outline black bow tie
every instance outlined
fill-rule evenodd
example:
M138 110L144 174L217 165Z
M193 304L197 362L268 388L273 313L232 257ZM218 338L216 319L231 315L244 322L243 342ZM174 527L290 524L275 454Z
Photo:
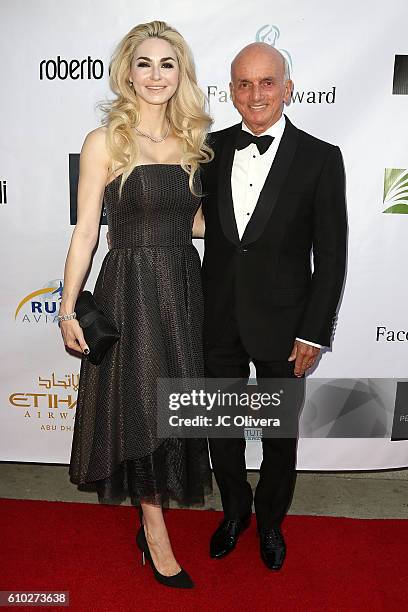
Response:
M238 132L236 142L236 149L241 150L247 147L252 143L256 144L260 155L263 155L268 149L274 139L275 138L269 135L256 136L242 129Z

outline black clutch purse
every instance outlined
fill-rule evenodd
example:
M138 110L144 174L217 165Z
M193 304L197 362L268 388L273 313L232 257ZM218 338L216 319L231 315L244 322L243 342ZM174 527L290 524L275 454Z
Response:
M83 331L84 337L90 350L89 354L86 356L92 364L97 365L101 363L106 352L120 337L118 330L107 318L96 302L93 295L90 291L83 291L77 299L75 306L76 317Z

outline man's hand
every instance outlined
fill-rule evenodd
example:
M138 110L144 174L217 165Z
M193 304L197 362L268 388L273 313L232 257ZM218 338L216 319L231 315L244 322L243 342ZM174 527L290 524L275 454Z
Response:
M320 349L311 345L302 342L296 339L290 356L287 361L295 361L295 365L294 372L295 376L299 377L303 376L306 370L313 366L320 352Z
M107 231L106 237L107 241L108 249L111 249L112 247L110 239L109 231Z

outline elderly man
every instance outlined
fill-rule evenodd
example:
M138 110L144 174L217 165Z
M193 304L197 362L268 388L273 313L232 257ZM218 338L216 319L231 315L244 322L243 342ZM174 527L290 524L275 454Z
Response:
M203 282L205 303L204 347L207 378L245 378L249 377L249 362L253 361L258 379L301 377L316 362L321 346L330 346L332 330L345 273L347 230L343 163L339 148L316 138L296 128L282 112L285 103L290 101L292 86L285 59L275 48L263 43L253 43L241 50L232 62L230 90L233 103L243 122L210 135L215 157L204 177L203 213L205 220L205 251L203 265ZM296 438L263 438L263 458L254 500L260 543L261 557L268 568L278 570L283 564L286 548L280 526L289 506L295 484ZM248 526L252 511L253 494L246 475L245 439L213 439L209 440L212 463L222 500L224 519L211 538L210 553L213 558L222 558L233 550L242 531Z

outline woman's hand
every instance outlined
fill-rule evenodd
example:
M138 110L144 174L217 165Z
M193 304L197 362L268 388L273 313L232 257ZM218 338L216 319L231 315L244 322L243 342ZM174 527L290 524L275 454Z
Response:
M72 320L61 321L59 323L64 343L70 349L88 354L90 350L85 340L82 329L76 319L70 319Z

